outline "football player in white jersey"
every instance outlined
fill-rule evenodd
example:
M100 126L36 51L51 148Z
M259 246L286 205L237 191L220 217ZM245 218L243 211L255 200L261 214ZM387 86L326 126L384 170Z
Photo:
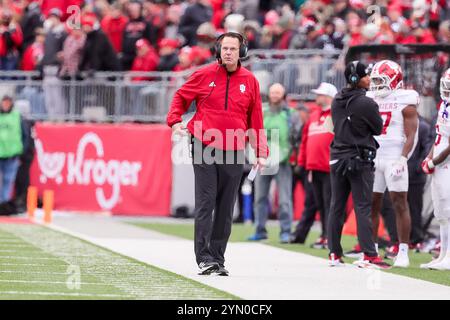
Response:
M441 270L450 270L450 194L448 190L448 186L450 179L450 120L449 116L450 112L450 67L442 76L440 82L440 93L442 101L440 105L436 126L436 138L435 143L427 157L422 164L423 171L428 174L432 174L432 198L434 209L434 214L440 225L441 249L438 258L426 264L421 265L421 268L427 268Z
M384 60L375 64L371 72L371 85L367 95L375 100L379 106L379 111L384 121L382 134L375 137L380 146L375 159L375 177L373 191L372 209L373 229L374 238L377 244L377 235L384 191L388 188L396 216L396 222L399 241L399 250L394 262L393 267L409 267L408 251L411 228L411 220L409 208L407 201L408 183L408 172L407 161L413 151L417 141L418 125L417 105L419 104L419 94L414 90L403 89L403 76L401 68L397 63L389 60Z

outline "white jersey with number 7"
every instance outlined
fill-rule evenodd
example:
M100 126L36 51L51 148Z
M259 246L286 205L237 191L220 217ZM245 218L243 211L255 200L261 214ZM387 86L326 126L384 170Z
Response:
M379 111L383 121L383 129L381 135L375 137L380 146L377 152L377 157L385 159L398 159L401 157L403 148L406 141L406 137L404 127L403 109L410 105L416 106L417 107L419 103L419 94L414 90L402 89L398 89L392 91L389 95L382 97L378 97L371 91L367 91L367 96L373 99L379 106ZM418 137L418 129L416 130L414 146L407 158L410 157L417 143Z

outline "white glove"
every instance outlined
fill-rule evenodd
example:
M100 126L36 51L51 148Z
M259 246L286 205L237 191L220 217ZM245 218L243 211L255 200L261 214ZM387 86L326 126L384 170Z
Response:
M406 171L407 171L407 158L403 156L400 159L393 163L391 173L390 175L395 179L401 177L402 174Z

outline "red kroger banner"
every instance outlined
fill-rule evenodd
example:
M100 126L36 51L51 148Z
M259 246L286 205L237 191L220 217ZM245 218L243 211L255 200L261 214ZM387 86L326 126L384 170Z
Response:
M172 176L171 149L171 130L164 125L110 124L59 124L37 123L35 127L36 133L36 156L31 169L31 184L37 186L40 192L47 188L55 191L55 209L87 211L109 211L114 214L133 215L170 215Z

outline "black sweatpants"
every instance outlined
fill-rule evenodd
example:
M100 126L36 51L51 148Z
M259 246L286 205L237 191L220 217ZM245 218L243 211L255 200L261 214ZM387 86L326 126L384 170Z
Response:
M342 231L346 216L346 205L350 192L352 193L357 225L357 234L359 243L363 252L369 256L376 256L375 244L373 240L372 232L371 208L374 177L374 173L372 165L368 164L363 165L357 173L350 173L344 176L340 172L336 172L339 162L345 160L340 160L338 163L331 165L331 203L328 224L328 245L331 253L341 256L343 255L343 250L341 244L341 239Z
M390 198L389 191L384 192L383 204L381 210L381 215L383 219L383 220L391 241L391 243L397 243L398 241L398 236L396 222L396 217L392 202Z
M320 237L327 238L327 227L331 198L331 187L330 174L326 172L312 171L312 182L314 191L315 201L320 214L321 223L322 227L322 233Z
M225 260L224 256L228 240L231 233L233 210L243 172L243 165L244 153L240 151L224 151L203 146L198 140L194 139L193 158L193 163L195 179L195 224L194 247L197 265L203 262L217 262L223 266ZM209 156L204 158L201 154Z
M315 220L315 216L317 211L317 205L316 207L314 192L312 184L308 181L306 172L304 172L299 179L303 185L305 198L304 199L304 208L300 220L297 224L294 233L293 231L293 236L297 242L301 243L305 242L309 232Z
M411 220L411 235L410 239L411 243L416 244L422 242L424 237L423 232L422 220L423 198L424 188L425 184L420 183L418 184L410 184L409 186L407 198L410 210Z

